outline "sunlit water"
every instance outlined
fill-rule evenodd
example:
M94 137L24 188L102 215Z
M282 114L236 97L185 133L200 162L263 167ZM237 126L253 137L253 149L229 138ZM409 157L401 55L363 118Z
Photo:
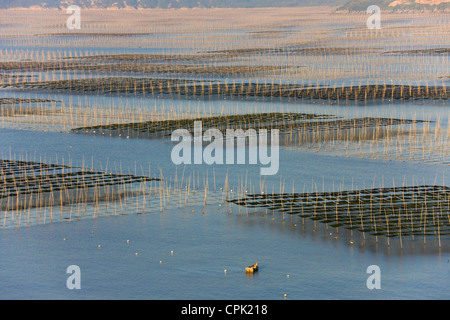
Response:
M450 255L447 249L436 250L436 244L429 240L428 247L419 239L415 248L390 251L383 242L379 248L363 247L358 243L351 246L347 240L337 240L327 234L333 229L313 233L311 224L302 225L300 218L276 217L273 221L271 213L253 214L218 201L212 201L207 207L195 206L157 210L139 215L133 214L25 227L2 230L0 239L1 298L89 299L284 299L284 293L289 299L340 298L359 299L423 299L427 298L448 299L448 281L450 273ZM80 166L84 163L94 164L94 168L105 169L106 163L111 171L120 167L133 171L135 167L143 169L145 174L157 176L162 172L167 177L180 176L182 169L171 162L170 155L173 143L160 140L126 139L80 135L63 132L18 131L2 128L0 151L5 159L11 154L31 160L44 159L48 162L59 163L70 160L72 165ZM320 153L281 148L279 174L264 179L266 189L278 191L282 180L285 192L343 189L415 184L432 184L438 179L446 184L450 181L448 166L420 164L412 162L349 158ZM214 174L219 189L228 173L230 187L237 186L244 177L258 192L260 185L259 166L229 165L198 165L185 167L185 176L209 174L209 184ZM367 269L371 264L380 266L382 274L382 290L369 290L366 285ZM68 290L66 285L68 265L78 265L81 270L81 290ZM244 267L255 262L260 263L260 271L252 276L246 275Z
M1 237L1 253L2 287L0 298L80 299L284 299L284 294L290 299L448 299L448 282L450 270L449 255L436 253L432 254L421 253L412 255L377 253L343 244L319 235L312 235L296 227L288 226L260 217L242 217L231 214L219 213L212 208L201 214L199 208L193 213L189 210L173 210L150 214L114 217L68 223L59 223L19 229L3 230ZM66 286L66 268L74 264L81 268L81 290L68 290ZM369 290L366 285L367 267L375 264L381 268L381 290ZM244 267L256 261L260 263L260 271L254 275L246 275Z
M379 243L359 237L352 245L343 229L335 240L336 230L324 226L314 233L311 223L304 223L299 217L275 216L268 212L249 212L210 197L207 206L195 205L181 207L154 208L143 214L128 213L123 215L51 223L0 230L0 299L285 299L336 299L449 299L450 255L447 241L439 250L434 239L410 241L405 240L403 249L398 248L397 238L388 248L384 240ZM170 158L174 143L168 141L94 136L70 133L71 125L56 123L26 123L2 121L0 125L0 158L84 166L99 170L133 173L158 177L162 174L168 181L175 181L174 176L198 177L202 188L205 175L211 188L214 176L217 191L228 181L230 189L241 186L244 180L250 192L311 192L427 184L450 185L450 168L447 164L365 157L317 149L281 147L279 171L275 176L260 177L260 165L207 165L175 166ZM77 108L140 108L150 113L163 112L168 115L244 114L258 112L298 112L334 115L347 118L366 117L386 117L439 121L443 128L448 128L448 102L394 103L338 106L323 102L313 104L232 100L180 100L134 97L107 97L0 90L0 97L49 98ZM192 49L149 48L123 48L116 42L108 48L95 48L93 44L62 48L40 46L41 51L97 54L134 53L192 53ZM77 264L81 270L81 290L68 290L66 268ZM371 264L381 267L381 290L369 290L366 284L369 275L366 271ZM5 40L0 42L3 50L27 51L28 47ZM243 269L255 262L260 264L260 272L248 276ZM81 37L72 40L82 42ZM275 59L276 64L285 61Z

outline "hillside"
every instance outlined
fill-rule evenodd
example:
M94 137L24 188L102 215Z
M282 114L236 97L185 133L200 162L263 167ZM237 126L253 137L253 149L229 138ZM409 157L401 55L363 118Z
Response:
M319 6L323 5L338 6L342 5L348 0L13 0L0 0L0 8L27 8L31 7L52 8L65 8L71 5L77 5L83 8L133 8L137 9L144 8L190 8L197 7L210 8L243 7L247 8L258 7L281 7L304 6Z
M446 10L450 10L450 0L352 0L339 8L338 11L366 11L370 5L378 5L382 11L411 11L434 10L442 11Z

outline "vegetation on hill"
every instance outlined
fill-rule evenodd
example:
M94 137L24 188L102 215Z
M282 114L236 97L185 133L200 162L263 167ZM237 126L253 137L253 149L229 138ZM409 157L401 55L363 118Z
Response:
M450 0L430 0L426 2L422 0L377 0L352 0L345 4L338 9L338 11L347 11L351 12L360 11L366 11L369 6L374 5L379 6L381 10L386 11L414 11L435 10L442 11L446 10L450 10Z

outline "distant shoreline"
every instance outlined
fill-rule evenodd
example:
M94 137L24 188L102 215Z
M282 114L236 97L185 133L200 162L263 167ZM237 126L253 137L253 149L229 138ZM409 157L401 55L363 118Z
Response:
M114 7L104 8L92 7L94 8L89 8L79 7L83 10L88 10L97 11L101 10L114 11L163 11L172 11L195 10L226 10L243 9L247 10L258 9L280 9L287 8L285 9L300 8L325 8L336 9L340 6L328 6L320 5L314 6L310 5L308 6L291 6L287 7L283 6L267 7L213 7L209 8L203 7L194 7L172 8L136 8L132 7L118 8ZM24 7L4 8L0 8L0 10L43 10L62 11L68 8L57 8L53 7L49 8L37 6L33 7Z
M221 10L262 10L285 9L306 9L304 10L313 9L329 9L330 13L345 14L366 14L365 10L355 10L343 9L339 6L327 6L321 5L315 6L309 5L307 6L292 6L286 7L282 6L278 7L214 7L210 8L202 7L168 8L138 8L130 7L118 8L114 7L104 8L85 8L81 7L81 10L86 11L100 11L119 12L121 11L132 12L177 11L195 11L199 10L204 11L212 10L216 11ZM450 9L439 9L435 8L411 9L401 8L394 9L394 7L389 9L385 8L381 10L386 14L419 13L430 13L435 12L446 13L450 13ZM54 8L56 7L49 8L37 6L31 7L0 8L0 11L64 11L68 8Z

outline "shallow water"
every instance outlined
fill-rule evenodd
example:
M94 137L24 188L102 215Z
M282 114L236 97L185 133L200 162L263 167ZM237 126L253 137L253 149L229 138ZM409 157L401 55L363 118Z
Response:
M0 153L3 158L9 158L11 153L17 160L24 159L32 161L62 164L81 167L85 166L118 173L126 173L159 176L161 171L166 178L180 176L184 169L186 176L202 172L201 177L209 173L210 184L214 170L217 181L217 187L224 183L227 171L231 186L237 186L240 178L248 176L248 181L259 187L260 180L264 179L270 191L279 189L280 179L285 181L285 192L291 192L293 181L296 192L306 191L344 189L376 187L380 186L430 184L435 183L448 185L450 171L448 165L437 165L407 161L398 161L378 159L352 158L319 152L307 151L280 147L280 162L278 174L271 176L260 176L260 169L269 165L237 165L233 164L213 165L198 165L176 166L171 159L171 153L175 143L166 140L132 139L74 134L62 132L45 132L22 130L0 129L0 138L7 143L0 145Z
M2 230L0 252L2 258L0 264L2 283L0 298L92 299L282 299L286 293L289 299L429 299L448 299L449 252L445 250L428 249L421 243L411 252L394 250L390 252L383 243L378 250L349 244L347 240L337 241L328 235L329 230L312 233L309 225L303 231L300 219L272 220L270 215L249 215L235 207L218 207L219 202L213 202L207 208L195 207L165 209L143 214L64 222ZM405 184L433 184L437 177L450 181L448 166L340 157L311 152L302 152L282 148L280 152L280 172L275 176L266 176L265 188L279 190L281 178L288 193L294 187L296 192L386 186ZM159 175L159 169L169 177L176 170L169 157L172 143L160 140L128 139L88 136L54 132L2 130L0 152L3 157L25 155L31 160L46 158L46 162L61 163L62 157L76 167L93 160L94 168L116 170L120 167L130 169L143 167L145 175L151 162L151 175ZM222 184L228 170L230 187L239 184L239 179L247 176L249 183L259 190L259 167L243 166L199 166L186 166L185 176L209 173L210 181L214 171L218 187ZM66 286L66 267L75 264L81 268L82 290L69 291ZM380 266L382 274L382 290L367 289L367 267L374 264ZM244 267L258 261L261 270L251 277L245 274Z
M448 284L450 266L448 253L404 255L376 253L305 232L301 228L260 217L247 217L234 214L218 213L211 207L202 215L196 207L194 214L188 210L174 210L146 214L105 218L61 223L17 229L3 230L1 236L1 252L2 288L0 298L29 299L256 299L282 300L287 293L287 299L449 299ZM66 286L66 267L76 264L81 269L81 290L68 290ZM375 264L381 268L381 290L369 290L366 285L367 267ZM256 261L260 264L260 271L253 275L246 275L244 267Z
M298 217L240 208L211 195L206 205L154 207L142 214L135 214L131 206L121 215L50 223L0 229L0 299L241 299L258 300L299 299L449 299L450 255L447 238L442 239L444 244L440 249L433 238L403 239L402 249L395 237L387 247L386 238L377 242L372 238L304 220ZM377 157L370 153L350 153L338 149L281 147L279 170L275 176L260 177L261 165L207 165L175 166L170 156L174 143L166 140L107 137L70 133L72 125L50 117L40 124L36 121L26 122L27 118L0 119L0 158L63 164L111 172L164 177L170 186L182 178L194 182L200 194L208 177L208 187L218 192L227 183L230 197L238 197L237 190L244 188L251 193L332 191L425 184L450 186L450 168L447 163L426 163L422 160L397 159ZM292 112L334 115L347 118L378 117L439 121L444 133L449 132L448 101L424 101L359 105L340 105L326 101L311 103L296 102L236 100L175 100L158 97L83 95L0 89L0 97L53 99L86 115L91 111L143 111L143 122L157 117L221 115L276 112ZM77 55L140 53L148 54L193 53L229 48L236 49L248 39L268 38L263 44L274 41L273 34L261 34L257 32L286 30L282 38L278 37L272 47L280 47L280 39L294 41L288 48L304 48L301 42L295 43L303 32L312 30L315 26L270 25L266 28L249 25L241 31L239 25L213 26L219 30L192 33L185 48L170 43L170 39L180 40L184 35L163 33L133 37L120 37L111 42L104 36L99 43L87 43L82 36L46 36L36 42L32 38L0 40L0 60L27 59L35 54L43 60L61 53ZM266 54L244 55L237 59L213 64L269 64L304 66L311 58L317 70L333 68L339 63L349 63L348 57L330 54L324 57ZM418 73L447 75L448 67L446 57L423 58L423 65L413 66ZM373 68L401 78L401 73L407 69L409 61L400 63L403 57L389 57L386 63ZM328 16L323 27L332 41L352 31L355 22L328 25ZM81 290L68 290L66 268L77 264L81 270ZM369 290L366 284L370 264L381 267L381 290ZM336 85L361 81L349 74L336 80L321 74L314 84L325 82ZM192 38L220 37L223 42L215 41L198 49ZM258 273L247 275L243 269L256 261L261 266ZM150 46L121 48L124 38ZM387 22L386 28L412 23L408 20ZM442 47L440 40L429 44L411 48ZM294 80L310 82L307 75L303 78L299 72ZM426 77L415 81L414 85L428 81ZM390 43L390 50L403 46ZM433 132L437 124L431 123L429 131ZM15 52L10 56L3 54L6 50ZM57 79L61 75L43 74ZM251 42L257 47L261 42ZM160 200L153 194L156 203Z

